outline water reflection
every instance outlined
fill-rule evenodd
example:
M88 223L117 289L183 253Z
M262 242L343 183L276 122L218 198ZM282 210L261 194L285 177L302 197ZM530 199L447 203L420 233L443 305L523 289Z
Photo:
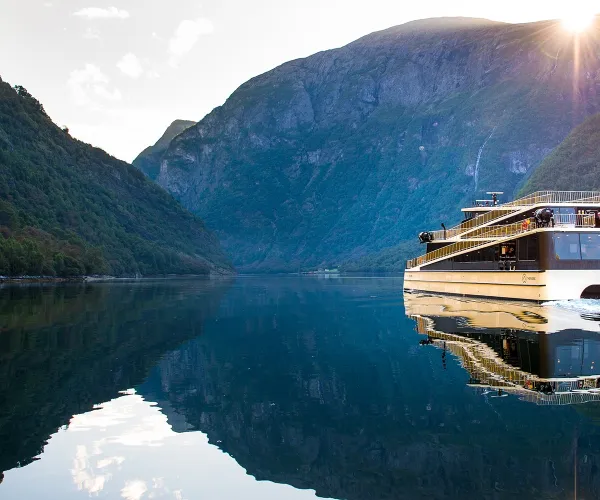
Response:
M191 283L182 282L161 284L137 283L114 285L26 286L5 288L0 294L0 471L26 465L41 453L50 435L69 421L73 415L91 410L95 404L112 399L122 390L139 384L163 353L202 333L203 320L214 314L229 283L208 281Z
M7 477L0 487L0 498L38 499L48 487L61 499L87 498L90 494L108 498L297 498L318 497L353 499L486 498L495 499L600 497L600 405L592 401L585 404L542 404L562 392L595 400L595 379L597 322L587 318L593 311L555 305L550 307L412 296L403 303L401 279L357 279L239 278L235 283L213 284L168 283L143 286L96 286L46 292L15 292L10 300L0 294L0 317L5 327L0 338L0 460ZM583 380L584 388L542 390L534 384L546 379ZM418 345L429 338L434 346Z
M416 331L428 338L420 340L420 345L432 345L441 349L443 358L448 351L459 358L462 365L470 374L468 385L478 389L480 393L492 393L497 397L512 393L529 402L554 405L583 403L600 400L600 332L594 316L589 312L570 309L565 309L558 304L540 305L528 303L421 294L405 294L406 313L416 321ZM580 300L581 308L587 305Z

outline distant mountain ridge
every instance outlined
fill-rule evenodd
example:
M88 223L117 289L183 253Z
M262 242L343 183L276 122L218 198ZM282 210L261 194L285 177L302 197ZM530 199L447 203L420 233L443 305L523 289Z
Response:
M165 191L147 179L134 167L110 156L103 151L71 138L67 131L57 127L46 114L41 104L22 87L13 88L0 79L0 276L37 275L76 276L86 274L138 275L163 274L226 274L234 272L214 234L207 230L201 220L187 211Z
M582 35L580 57L575 63L575 38L556 21L508 25L485 20L460 18L417 21L368 35L346 46L287 63L241 85L226 102L195 125L178 135L155 163L157 181L216 231L235 264L245 271L288 271L357 261L410 241L420 231L459 221L459 208L485 195L487 190L502 190L510 199L544 158L586 117L600 111L600 60L593 55L600 51L599 28ZM388 254L382 254L377 262L390 262Z
M169 126L157 142L152 146L150 146L143 151L133 160L132 164L153 180L157 179L160 169L160 158L167 149L171 141L178 135L195 124L196 122L185 120L174 120Z

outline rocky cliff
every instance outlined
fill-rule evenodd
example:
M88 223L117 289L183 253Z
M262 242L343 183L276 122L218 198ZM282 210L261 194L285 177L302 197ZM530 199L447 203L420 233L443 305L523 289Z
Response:
M573 131L540 165L522 189L522 195L539 190L600 190L600 113L591 117Z
M181 120L174 120L169 126L157 142L152 146L150 146L140 153L132 163L135 167L139 169L151 179L155 180L159 173L160 169L160 160L163 154L167 149L171 141L178 135L195 124L193 121Z
M161 157L157 182L176 196L188 208L201 216L217 234L239 268L247 270L291 270L355 259L413 238L418 231L458 221L458 207L484 195L488 189L501 190L511 196L543 159L586 116L600 111L600 36L597 28L579 38L565 32L558 21L511 25L476 19L438 19L414 22L369 35L346 46L290 62L243 84L223 105L177 137Z

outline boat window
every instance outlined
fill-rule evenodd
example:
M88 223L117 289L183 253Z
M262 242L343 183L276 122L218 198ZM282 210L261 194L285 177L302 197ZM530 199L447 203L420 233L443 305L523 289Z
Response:
M491 262L498 261L498 247L494 246L495 247L488 247L464 254L458 255L451 259L455 262L464 262L468 263L479 262Z
M600 260L600 234L586 234L584 233L580 235L581 243L581 251L582 259L587 260Z
M555 258L558 260L580 260L581 258L579 235L578 233L555 233L553 236L554 244Z
M518 257L520 261L534 261L538 260L538 240L537 236L530 236L518 239Z
M551 207L555 215L575 215L577 210L573 207Z

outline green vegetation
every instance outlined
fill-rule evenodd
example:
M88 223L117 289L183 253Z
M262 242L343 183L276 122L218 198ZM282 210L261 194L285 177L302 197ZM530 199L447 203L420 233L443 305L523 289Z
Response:
M546 158L524 186L519 194L523 195L540 190L600 190L600 113L589 118L582 124L573 130L565 140Z
M347 46L290 62L244 83L229 99L192 128L175 137L166 151L155 160L154 169L162 169L158 181L213 229L239 269L252 272L295 271L346 263L348 268L364 270L400 270L408 251L393 255L394 250L409 249L420 231L441 229L442 222L448 227L461 221L460 208L486 196L486 191L505 191L504 200L512 198L532 171L584 118L600 110L600 95L594 87L600 69L598 37L588 37L589 50L581 51L579 66L581 88L573 98L573 42L555 22L508 25L476 20L444 20L411 23L367 36Z
M185 210L167 193L149 181L135 168L110 156L103 151L71 138L66 130L58 128L46 114L42 105L22 87L12 88L0 79L0 276L41 275L68 277L86 274L143 275L175 273L206 274L213 272L231 272L231 267L221 250L215 236L208 231L200 220Z
M406 267L406 261L416 255L425 251L425 246L420 247L415 239L401 243L398 245L370 254L358 258L350 259L340 266L341 271L346 272L403 272Z

